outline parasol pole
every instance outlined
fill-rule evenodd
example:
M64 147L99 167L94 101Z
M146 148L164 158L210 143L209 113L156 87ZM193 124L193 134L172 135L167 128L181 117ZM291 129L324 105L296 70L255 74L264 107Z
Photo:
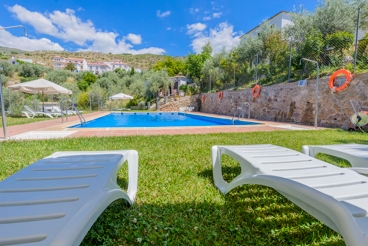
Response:
M42 91L42 103L43 107L42 105L43 109L42 107L43 111L44 112L45 112L44 107L44 91Z

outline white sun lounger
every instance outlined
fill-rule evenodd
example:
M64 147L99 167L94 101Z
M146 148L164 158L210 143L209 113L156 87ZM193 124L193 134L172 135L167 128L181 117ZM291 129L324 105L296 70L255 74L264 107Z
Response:
M28 106L25 105L24 108L28 111L23 111L21 112L25 114L27 118L34 118L34 116L39 114L40 115L45 115L51 118L55 118L49 113L48 113L40 111L35 111ZM29 116L32 115L31 117Z
M256 184L268 186L274 189L311 215L342 235L347 245L368 245L368 177L359 174L348 169L338 167L319 160L296 151L281 147L272 145L250 145L246 146L213 146L212 151L213 173L215 184L220 190L224 194L241 185L248 184ZM239 162L242 170L240 175L235 178L232 182L228 183L222 178L221 161L222 154L227 154Z
M138 168L138 153L133 150L120 151L80 152L57 152L48 157L40 160L0 182L0 245L7 245L20 244L29 246L38 245L79 245L94 222L104 210L108 206L114 201L121 198L126 200L127 204L133 204L137 190ZM128 165L128 188L126 194L116 183L118 170L127 159Z
M303 153L304 153L310 156L315 157L318 153L322 153L338 157L349 161L352 167L351 169L358 172L362 174L368 174L368 145L358 144L340 144L336 145L321 145L317 146L307 145L303 146Z

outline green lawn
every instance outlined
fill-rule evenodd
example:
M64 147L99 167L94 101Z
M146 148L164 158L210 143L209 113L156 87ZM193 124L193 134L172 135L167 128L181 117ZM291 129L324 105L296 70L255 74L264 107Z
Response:
M83 245L134 245L138 244L153 245L345 245L341 236L324 225L271 189L256 185L247 185L234 189L224 197L213 185L210 148L214 145L223 144L234 145L271 143L300 151L303 144L322 144L357 143L368 144L368 135L361 133L351 133L339 130L325 130L321 131L287 131L194 135L158 136L138 136L70 139L31 141L12 141L0 143L0 181L22 168L56 151L71 150L99 150L136 149L139 154L139 188L135 205L130 208L125 207L122 201L115 202L100 216L83 241ZM226 155L224 161L224 178L230 180L240 172L238 165ZM322 159L340 166L347 166L347 162L327 156L318 156ZM126 187L126 165L119 172L118 182L122 187Z
M35 118L19 117L6 117L6 125L8 126L19 125L26 124L34 122L38 122L40 121L49 120L53 118L38 116L33 117ZM0 127L3 127L2 118L1 116L0 119Z

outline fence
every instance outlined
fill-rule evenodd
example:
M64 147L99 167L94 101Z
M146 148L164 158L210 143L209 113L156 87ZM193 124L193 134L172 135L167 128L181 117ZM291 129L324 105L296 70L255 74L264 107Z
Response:
M207 77L205 82L200 83L202 92L216 91L248 87L252 87L255 84L266 85L284 82L292 82L307 78L316 78L316 68L315 64L300 60L304 58L318 62L320 69L320 76L330 75L335 71L342 68L348 69L352 72L361 72L368 69L368 37L363 36L366 33L359 29L360 25L359 17L360 13L360 8L356 13L357 19L355 28L349 32L325 28L323 32L312 30L303 36L296 39L290 37L286 37L282 32L270 32L263 43L263 50L254 54L248 61L243 61L239 62L233 66L233 71L229 69L225 70L220 68L218 72L221 78L219 83Z

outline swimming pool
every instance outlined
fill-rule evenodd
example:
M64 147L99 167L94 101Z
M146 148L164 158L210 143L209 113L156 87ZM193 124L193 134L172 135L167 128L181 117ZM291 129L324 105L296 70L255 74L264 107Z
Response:
M200 126L208 126L253 125L259 124L259 123L244 121L235 120L234 123L229 119L218 118L214 117L203 116L191 114L186 114L178 112L172 113L171 112L155 113L150 112L148 113L127 113L112 113L107 115L87 122L82 126L80 124L72 126L71 128L116 128L123 127L128 128L151 127L177 127Z

